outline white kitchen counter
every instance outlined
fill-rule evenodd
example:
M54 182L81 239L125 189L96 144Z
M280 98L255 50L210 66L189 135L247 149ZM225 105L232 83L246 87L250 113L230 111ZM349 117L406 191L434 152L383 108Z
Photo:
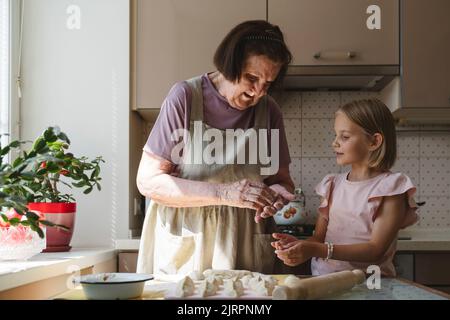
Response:
M397 247L397 251L450 251L450 229L409 229L405 230L401 230L399 234L399 238L410 237L412 240L398 240ZM122 240L116 240L116 249L126 251L134 251L139 249L140 239L124 239Z
M87 249L77 248L73 248L68 252L46 253L41 253L31 258L27 261L20 262L14 261L0 261L0 292L6 290L42 280L66 274L70 274L77 271L115 258L117 253L116 249L92 248Z

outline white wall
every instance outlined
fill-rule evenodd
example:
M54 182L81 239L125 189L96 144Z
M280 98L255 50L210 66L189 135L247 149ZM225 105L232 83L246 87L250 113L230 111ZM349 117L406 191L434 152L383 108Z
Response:
M81 247L112 246L115 238L126 238L128 233L128 194L129 176L128 172L129 116L129 0L25 0L23 75L23 95L21 111L21 139L33 139L43 131L46 126L58 124L72 141L71 150L76 155L85 155L91 157L102 155L106 161L102 168L102 191L84 195L79 191L74 192L78 204L75 231L71 246ZM67 20L70 15L66 11L70 5L77 5L81 11L81 30L71 30L67 29Z

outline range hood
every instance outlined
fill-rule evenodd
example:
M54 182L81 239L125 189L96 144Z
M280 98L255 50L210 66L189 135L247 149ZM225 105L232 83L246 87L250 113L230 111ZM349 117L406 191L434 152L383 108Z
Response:
M337 91L348 90L381 91L392 79L400 74L400 67L397 65L332 65L310 66L295 66L289 66L283 85L285 90L302 90L306 91L323 90Z

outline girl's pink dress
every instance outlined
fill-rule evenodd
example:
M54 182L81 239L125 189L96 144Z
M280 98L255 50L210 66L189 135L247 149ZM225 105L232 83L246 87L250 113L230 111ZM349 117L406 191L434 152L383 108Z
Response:
M316 187L315 191L323 199L318 209L319 215L328 220L328 226L325 241L331 242L338 245L364 243L370 240L375 219L377 218L377 212L383 197L407 193L408 205L402 226L404 228L417 222L418 218L416 213L417 205L413 197L416 189L409 177L401 173L386 172L368 180L354 182L347 180L348 172L347 173L327 175ZM312 275L318 275L345 270L361 269L365 271L369 265L378 265L383 276L395 276L396 274L393 262L397 241L394 240L385 254L379 261L372 263L363 263L332 260L326 261L320 258L312 258ZM399 212L391 214L404 214Z

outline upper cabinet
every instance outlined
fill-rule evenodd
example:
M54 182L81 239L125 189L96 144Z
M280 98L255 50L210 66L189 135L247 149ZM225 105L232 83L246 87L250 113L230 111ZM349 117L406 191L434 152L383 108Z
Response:
M170 0L132 0L133 12L132 70L133 78L133 109L159 109L170 88L177 82L214 70L213 61L213 56L218 45L225 36L235 25L246 20L261 19L266 20L266 0L260 0Z
M450 20L448 16L450 12L450 1L444 0L425 1L421 0L402 0L401 5L401 22L402 44L401 58L402 62L402 72L400 77L396 79L382 91L383 98L392 111L395 117L406 124L429 124L450 123Z
M402 28L403 32L402 41L403 53L402 51L403 65L402 82L403 86L402 103L406 108L416 108L429 107L450 109L450 1L444 0L423 1L419 0L408 0L402 2Z
M284 34L289 47L294 57L293 65L313 66L318 65L399 65L399 1L393 0L268 0L268 18L269 22L279 25Z

